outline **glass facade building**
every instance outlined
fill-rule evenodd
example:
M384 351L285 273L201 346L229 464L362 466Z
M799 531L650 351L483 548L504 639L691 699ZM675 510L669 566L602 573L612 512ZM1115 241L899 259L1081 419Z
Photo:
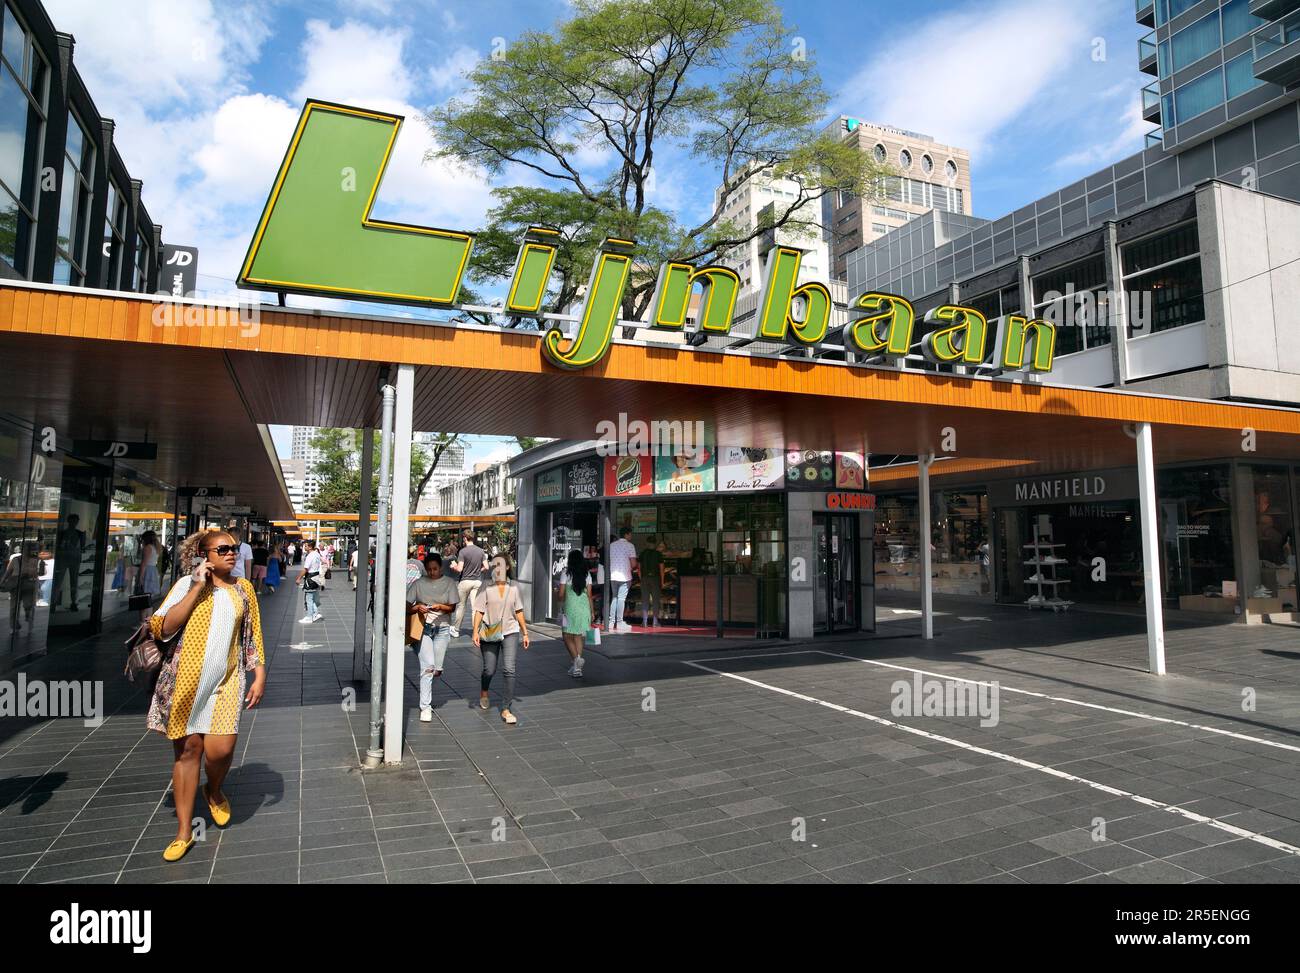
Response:
M0 276L53 284L152 292L162 235L141 201L141 183L131 178L113 142L114 123L100 115L77 70L72 36L57 31L43 7L33 0L0 0ZM5 616L0 632L0 669L100 630L107 620L127 616L140 565L139 536L152 528L164 542L173 536L174 491L128 464L79 449L72 436L94 437L90 424L54 424L37 409L26 415L0 414L0 604ZM0 383L12 364L0 359Z

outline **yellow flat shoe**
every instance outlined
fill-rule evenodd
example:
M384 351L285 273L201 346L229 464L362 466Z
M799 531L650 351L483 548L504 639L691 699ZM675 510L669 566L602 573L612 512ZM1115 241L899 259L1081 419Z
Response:
M182 859L194 844L196 840L192 837L187 841L183 841L179 839L175 840L168 845L163 854L164 860L168 862L176 862Z
M211 798L206 784L203 789L204 796L215 824L219 827L224 827L229 824L232 814L228 800L224 799L219 803L214 803Z

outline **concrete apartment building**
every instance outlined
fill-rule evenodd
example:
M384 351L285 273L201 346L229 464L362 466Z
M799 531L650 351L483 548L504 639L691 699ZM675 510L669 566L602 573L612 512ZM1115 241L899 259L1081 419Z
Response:
M808 227L784 227L758 235L747 243L720 257L717 262L735 270L741 276L741 296L756 294L762 289L767 252L777 245L793 247L804 251L798 282L825 281L830 275L829 249L825 238L819 201L811 200L796 209L796 217L815 225ZM732 193L722 211L722 218L736 223L747 230L756 229L765 213L781 213L798 198L800 187L796 180L772 177L769 173L750 173ZM722 199L722 186L715 189L715 210Z
M965 149L941 143L926 135L840 115L825 131L855 145L861 152L871 155L879 164L891 166L898 174L885 178L880 199L867 200L848 194L832 193L823 198L823 222L831 255L831 276L836 280L846 280L846 257L852 251L879 238L916 217L933 210L970 215L972 210L970 153Z
M475 464L472 473L439 490L438 513L450 516L514 514L516 507L516 489L518 478L510 474L510 462L506 460L496 463L480 462Z

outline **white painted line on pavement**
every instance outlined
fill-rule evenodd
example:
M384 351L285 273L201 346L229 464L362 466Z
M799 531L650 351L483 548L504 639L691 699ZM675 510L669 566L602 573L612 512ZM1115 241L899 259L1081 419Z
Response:
M696 662L686 662L690 666L724 677L882 725L1047 774L1065 780L1082 784L1112 796L1127 798L1149 807L1161 810L1292 855L1300 856L1300 848L1189 810L1071 774L1052 767L981 747L886 719L736 674L717 670Z
M1012 693L1104 711L1116 714L1184 727L1226 736L1245 741L1300 753L1300 746L1265 739L1232 731L1139 712L1121 709L1075 699L1010 687L998 682L999 691ZM916 673L937 678L989 687L990 682L930 671L902 665L855 657L823 650L815 650L824 655L886 668Z

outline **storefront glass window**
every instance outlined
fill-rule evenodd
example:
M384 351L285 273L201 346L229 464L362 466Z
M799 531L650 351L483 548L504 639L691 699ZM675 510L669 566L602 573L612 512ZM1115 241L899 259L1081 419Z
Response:
M619 526L633 529L632 542L639 552L653 550L659 557L642 559L648 564L656 560L662 565L659 620L662 624L715 630L721 609L722 625L767 634L782 634L786 628L787 573L786 568L785 509L781 494L711 501L671 500L641 503L619 502L616 517ZM644 573L630 587L625 617L631 624L642 624L653 613L653 596L643 583ZM716 530L721 516L722 531Z
M1225 466L1204 468L1179 468L1160 470L1157 477L1160 511L1160 533L1162 544L1163 590L1166 601L1188 610L1204 610L1215 607L1203 600L1221 598L1223 582L1236 579L1232 541L1232 500L1229 467Z
M875 580L877 589L913 591L920 591L919 556L919 514L916 494L879 497L877 502L875 536Z
M1295 548L1295 530L1290 492L1290 478L1287 468L1252 466L1251 470L1253 482L1253 517L1255 528L1254 538L1247 536L1244 548L1248 562L1245 572L1249 599L1278 599L1295 604L1296 553Z

